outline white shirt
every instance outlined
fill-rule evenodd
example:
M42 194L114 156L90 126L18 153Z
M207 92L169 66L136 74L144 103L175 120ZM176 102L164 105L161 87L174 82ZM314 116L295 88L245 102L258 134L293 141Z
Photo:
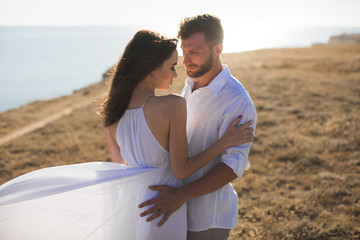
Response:
M242 115L241 124L250 120L254 120L253 129L256 125L256 110L251 98L243 86L231 75L227 66L223 64L223 70L212 81L208 86L198 89L192 92L195 80L190 78L187 79L182 94L186 100L187 104L187 134L189 146L189 156L193 156L202 151L218 140L224 133L231 122L240 115ZM209 194L193 199L188 202L188 230L193 231L202 231L211 228L219 228L232 229L237 225L238 219L238 196L231 183ZM247 143L239 146L229 148L216 158L197 172L185 179L184 182L188 183L200 178L216 165L222 162L231 167L238 177L241 177L244 171L251 167L248 159L251 143Z

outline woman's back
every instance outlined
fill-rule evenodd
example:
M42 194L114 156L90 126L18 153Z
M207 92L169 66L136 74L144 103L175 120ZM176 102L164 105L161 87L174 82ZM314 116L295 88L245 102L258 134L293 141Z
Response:
M141 107L135 108L131 108L131 106L136 106L136 104L129 104L130 108L126 110L124 114L117 125L115 134L117 143L119 146L122 156L129 166L151 167L170 166L169 151L169 136L171 112L173 111L172 107L175 102L184 101L180 96L172 95L157 97L153 96L148 98ZM185 111L183 115L187 115Z
M144 193L139 195L135 201L139 203L156 196L156 192L147 189L147 185L168 185L174 187L178 187L183 183L175 177L171 168L168 149L164 149L169 145L162 146L159 142L168 141L169 127L167 115L169 114L166 107L169 103L165 97L151 97L139 108L134 108L126 110L119 122L116 129L116 140L121 152L122 157L130 167L143 168L155 168L154 174L150 174L145 178L141 179L140 185L145 189ZM153 221L145 224L152 226L148 233L151 239L185 239L186 229L186 207L185 205L175 213L161 228L157 227L157 221ZM137 209L135 215L139 222L145 221L145 219L140 219L139 214L145 209ZM117 195L116 191L109 194ZM176 236L172 235L176 232Z
M116 129L116 140L121 152L121 155L129 166L140 167L154 167L169 166L169 154L168 149L164 149L167 145L162 146L158 139L164 144L164 134L167 129L156 127L153 131L150 127L154 121L155 112L152 112L153 108L152 104L150 102L151 98L156 98L151 96L140 108L133 108L126 110L119 122ZM159 118L158 122L165 122L166 120L162 118ZM148 125L148 117L151 125Z

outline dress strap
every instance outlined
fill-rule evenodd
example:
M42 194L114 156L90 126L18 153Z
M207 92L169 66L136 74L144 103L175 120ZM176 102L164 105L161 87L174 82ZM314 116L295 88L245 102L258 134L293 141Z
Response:
M154 96L152 95L153 96L149 96L145 101L141 107L142 108L143 108L150 98Z

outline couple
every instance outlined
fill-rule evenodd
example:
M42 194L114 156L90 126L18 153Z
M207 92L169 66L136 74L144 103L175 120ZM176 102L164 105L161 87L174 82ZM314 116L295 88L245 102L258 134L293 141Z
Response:
M241 120L256 120L256 114L253 102L241 84L231 76L227 66L221 64L220 57L222 50L223 32L220 20L209 14L186 19L180 24L179 34L186 70L189 77L183 90L183 97L172 95L158 97L154 96L155 89L168 89L173 80L177 75L175 69L177 62L176 40L160 37L151 32L145 31L138 32L128 45L118 65L111 87L108 99L104 106L103 115L110 153L113 161L134 166L147 166L167 168L170 174L176 175L167 181L163 178L157 180L178 186L177 179L184 179L185 185L178 188L173 188L166 186L151 186L151 190L160 192L159 196L140 205L140 207L151 206L140 214L150 220L160 217L157 221L161 232L182 222L171 214L177 210L176 214L185 211L185 203L187 201L188 239L211 239L211 236L222 236L213 239L226 239L230 231L237 223L237 195L229 182L242 174L249 164L247 159L253 134L252 128L246 129L252 122L234 128ZM169 230L169 234L180 235ZM235 137L235 128L239 135ZM222 141L229 141L228 145ZM234 140L229 136L234 136Z
M227 239L230 231L237 223L237 195L230 183L235 177L240 177L249 164L247 159L256 122L256 112L251 98L239 82L231 76L227 66L221 64L220 57L222 50L223 31L218 18L207 14L186 19L181 23L179 33L188 78L183 91L183 97L173 95L158 97L154 95L155 89L168 89L176 75L175 67L177 63L176 39L168 39L149 31L139 31L128 44L118 64L107 100L102 113L109 150L113 163L88 163L42 169L11 180L0 187L0 239L180 239ZM247 123L239 125L240 120Z

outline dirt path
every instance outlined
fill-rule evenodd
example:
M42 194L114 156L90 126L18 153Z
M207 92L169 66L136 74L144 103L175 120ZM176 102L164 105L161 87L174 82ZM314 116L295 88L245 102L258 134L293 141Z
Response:
M4 136L0 137L0 145L24 135L34 131L41 128L54 121L65 115L69 115L70 114L75 110L82 107L86 106L92 103L94 99L87 99L73 106L69 107L66 108L54 114L48 116L37 121L27 125L21 128L9 133Z

